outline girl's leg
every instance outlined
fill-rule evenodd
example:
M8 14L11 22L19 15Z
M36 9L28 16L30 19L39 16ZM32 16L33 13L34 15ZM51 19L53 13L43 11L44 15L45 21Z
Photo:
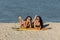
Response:
M34 18L32 21L33 22L34 22L37 16L36 14Z
M20 15L18 19L19 19L20 28L23 22L23 20L21 16Z

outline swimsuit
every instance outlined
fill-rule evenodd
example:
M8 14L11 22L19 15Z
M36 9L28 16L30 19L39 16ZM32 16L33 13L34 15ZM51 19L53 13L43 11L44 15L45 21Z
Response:
M27 25L27 28L31 27L30 26L29 22Z
M36 27L40 27L40 25L36 25Z

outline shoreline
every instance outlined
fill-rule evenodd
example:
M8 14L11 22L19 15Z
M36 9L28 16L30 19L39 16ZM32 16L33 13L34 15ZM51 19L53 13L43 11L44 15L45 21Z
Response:
M18 22L0 22L1 23L20 23ZM60 23L60 22L42 22L45 23Z

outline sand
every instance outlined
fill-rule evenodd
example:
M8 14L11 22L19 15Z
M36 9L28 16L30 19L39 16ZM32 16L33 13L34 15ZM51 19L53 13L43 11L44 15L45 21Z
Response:
M48 26L46 26L46 28L52 28L47 30L39 30L37 31L35 30L34 32L33 30L27 30L27 31L17 31L17 30L12 29L12 27L17 28L19 27L19 23L0 23L0 40L60 40L60 23L52 23L52 22L46 22L46 23L44 23L44 25L48 25ZM49 24L49 25L48 24Z

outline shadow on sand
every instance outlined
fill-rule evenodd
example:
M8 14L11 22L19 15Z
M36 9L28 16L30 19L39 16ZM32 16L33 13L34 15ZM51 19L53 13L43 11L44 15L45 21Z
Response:
M49 27L49 24L45 24L44 26L43 24L43 28L47 27L48 25Z
M45 28L49 26L49 24L46 24L42 26L44 27L40 30L44 30L53 29L51 28Z

